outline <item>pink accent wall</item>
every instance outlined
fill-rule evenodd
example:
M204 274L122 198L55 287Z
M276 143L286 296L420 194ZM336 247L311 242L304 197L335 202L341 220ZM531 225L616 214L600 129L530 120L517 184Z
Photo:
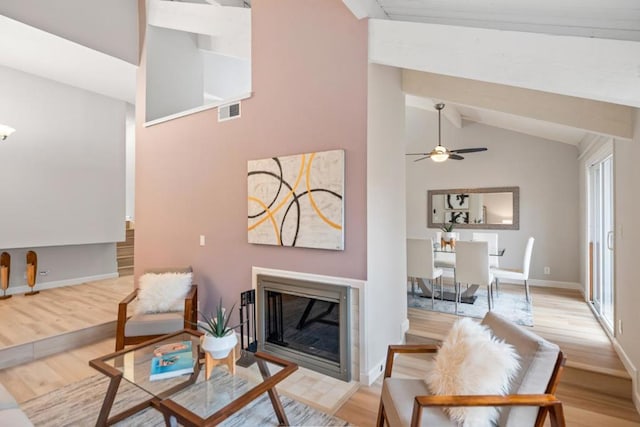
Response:
M367 22L357 20L340 0L280 0L252 2L252 31L253 97L242 102L242 118L218 124L216 108L146 128L142 126L144 119L144 55L141 62L137 106L135 275L139 276L145 269L155 267L192 265L200 288L200 298L209 310L221 295L227 305L239 300L239 292L251 288L251 267L256 266L362 279L366 279L366 148L367 108ZM346 162L345 181L345 251L334 251L247 244L247 160L331 149L344 149ZM199 235L206 235L206 247L199 246Z

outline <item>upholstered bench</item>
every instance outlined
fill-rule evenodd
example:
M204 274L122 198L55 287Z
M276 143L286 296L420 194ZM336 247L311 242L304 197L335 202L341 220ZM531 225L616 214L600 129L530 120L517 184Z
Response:
M30 426L34 426L20 409L16 401L10 393L0 383L0 424L15 427Z

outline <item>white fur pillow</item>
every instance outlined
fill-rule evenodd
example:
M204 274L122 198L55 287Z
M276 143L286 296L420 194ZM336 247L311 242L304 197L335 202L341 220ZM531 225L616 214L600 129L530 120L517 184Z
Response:
M152 273L147 273L142 275L139 280L138 301L135 310L135 314L175 311L180 311L184 309L184 299L192 286L192 272L187 273L164 273L160 274Z
M505 395L508 391L510 382L519 369L519 357L514 348L510 345L493 337L489 329L468 318L462 318L454 324L434 359L433 364L426 378L427 385L434 395ZM500 412L494 407L452 407L446 409L451 419L463 427L487 427L494 426Z

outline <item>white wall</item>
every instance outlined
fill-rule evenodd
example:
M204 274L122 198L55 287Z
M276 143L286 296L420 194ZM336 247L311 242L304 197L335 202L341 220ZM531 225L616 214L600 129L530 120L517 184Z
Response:
M126 165L125 182L126 188L125 192L126 196L125 209L125 218L128 220L135 220L135 107L131 104L127 104L126 113L126 129L125 142L126 148L125 159Z
M23 248L115 242L124 239L124 217L125 213L124 178L125 103L0 66L0 121L15 128L16 132L0 146L0 181L3 187L0 214L0 248Z
M615 246L615 299L616 321L621 320L623 324L623 331L621 335L617 330L616 338L626 356L621 358L632 372L632 376L634 380L634 402L640 411L640 379L637 371L640 367L640 330L637 319L638 303L640 299L640 287L637 282L640 277L640 269L638 243L640 239L640 201L638 197L640 178L640 110L636 110L634 136L632 141L616 140L614 144L614 159L615 175L614 179L615 193L615 227L616 231Z
M197 46L197 36L191 33L147 25L146 38L147 73L146 82L146 121L150 121L203 105L203 94L204 90L202 57Z
M385 358L387 345L402 342L404 338L403 326L408 326L406 292L406 250L405 205L404 116L404 96L401 90L401 71L396 68L369 64L368 79L367 174L367 271L365 325L369 374L369 381L381 374L380 368Z
M250 92L251 90L251 63L250 59L236 58L201 49L201 53L203 57L204 71L204 90L206 94L212 95L221 100L235 98Z
M407 238L422 238L432 236L436 229L427 229L427 190L435 189L520 186L520 230L499 230L499 245L508 250L499 262L502 267L520 268L528 236L536 237L530 272L532 278L566 286L576 286L579 280L578 245L579 218L578 151L575 146L546 140L484 125L465 121L461 129L454 128L448 121L442 120L442 144L449 148L488 147L488 152L465 154L462 161L450 160L440 164L427 160L415 162L413 157L406 158L407 206ZM406 122L407 128L407 152L429 152L437 143L437 114L407 106ZM471 238L473 230L458 229L463 239ZM550 266L551 275L543 275L544 266Z

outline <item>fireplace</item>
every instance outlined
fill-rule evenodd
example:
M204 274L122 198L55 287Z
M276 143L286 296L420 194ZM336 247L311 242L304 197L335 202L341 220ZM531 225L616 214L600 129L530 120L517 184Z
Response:
M350 288L345 286L263 275L257 276L258 332L258 346L259 350L293 361L304 367L347 381L351 381L350 340Z

